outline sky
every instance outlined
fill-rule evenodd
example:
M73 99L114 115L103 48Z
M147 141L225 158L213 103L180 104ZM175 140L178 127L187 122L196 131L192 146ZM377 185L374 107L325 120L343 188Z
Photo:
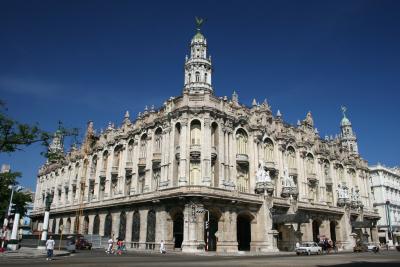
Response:
M0 99L7 103L7 115L21 122L38 124L47 131L55 131L59 120L67 127L79 127L83 136L87 121L92 120L98 132L110 122L121 125L125 111L129 110L133 120L146 105L159 107L167 98L181 94L183 85L183 67L190 40L195 33L195 15L206 19L201 32L207 37L209 53L213 59L213 86L216 96L230 96L235 89L242 103L249 105L254 97L261 103L266 97L275 114L280 109L284 120L292 124L303 119L308 111L312 112L315 125L322 136L339 134L341 115L340 106L345 105L357 136L361 156L372 165L380 162L389 166L399 165L398 150L400 146L400 104L400 1L339 0L335 1L288 0L270 1L153 1L97 1L93 0L45 1L8 1L0 0ZM18 182L35 190L38 167L46 161L39 153L44 149L39 145L33 145L13 154L0 154L0 163L10 164L13 170L24 173Z

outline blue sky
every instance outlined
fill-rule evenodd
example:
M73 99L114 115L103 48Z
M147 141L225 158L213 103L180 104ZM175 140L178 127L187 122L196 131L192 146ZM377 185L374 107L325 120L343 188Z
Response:
M398 150L400 146L399 100L400 92L400 1L310 1L112 1L0 1L0 98L7 102L9 116L23 122L38 123L46 130L55 131L59 119L68 127L80 127L83 133L87 120L93 120L97 129L105 128L109 121L120 124L127 109L133 118L148 105L160 106L166 98L180 94L183 86L183 66L190 39L195 34L194 17L201 16L207 19L202 31L207 38L214 68L213 85L217 96L231 96L233 89L238 92L240 101L249 105L254 97L259 101L267 98L274 112L280 109L285 120L293 124L310 110L321 136L338 134L341 116L340 105L346 105L359 141L359 149L363 157L371 163L381 162L390 165L399 165ZM10 163L13 169L23 172L21 184L34 188L38 168L45 160L40 156L41 146L32 146L20 152L0 155L0 163Z

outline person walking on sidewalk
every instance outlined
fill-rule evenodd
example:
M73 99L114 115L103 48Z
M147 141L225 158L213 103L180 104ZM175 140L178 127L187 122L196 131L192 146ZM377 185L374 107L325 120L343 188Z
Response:
M52 237L51 235L48 240L46 242L47 256L47 260L52 260L54 247L55 246L55 242Z
M165 244L164 246L164 242L165 241L161 240L160 245L160 252L161 254L165 254L166 253Z

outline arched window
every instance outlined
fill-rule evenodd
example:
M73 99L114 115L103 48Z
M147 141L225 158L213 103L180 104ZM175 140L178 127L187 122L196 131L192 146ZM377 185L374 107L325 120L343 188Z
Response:
M157 153L161 153L162 149L162 132L161 128L158 128L155 133L155 152Z
M248 168L247 166L237 165L237 187L238 191L243 192L248 192L249 190L249 177Z
M106 172L107 170L108 155L108 151L105 151L103 154L102 169L102 170Z
M323 166L324 172L325 179L326 178L330 177L330 162L328 160L324 160Z
M351 179L351 180L353 187L359 186L358 185L356 173L354 169L350 169L349 172Z
M307 174L311 174L315 173L314 168L314 158L312 154L310 153L308 153L306 159L306 166Z
M294 148L290 146L291 147L288 147L287 151L288 155L287 153L288 159L288 164L289 168L297 168L296 163L296 156Z
M265 161L269 162L273 162L274 160L274 146L272 140L268 138L267 137L264 141L264 149L265 149L264 153Z
M121 154L122 146L118 145L120 146L117 146L114 150L113 167L114 167L118 168L119 166L120 161L122 153Z
M337 167L337 173L339 180L341 183L345 182L344 175L344 171L343 166L339 164Z
M200 72L196 72L195 75L196 82L200 82Z
M142 136L140 142L140 158L146 158L147 141L147 135L145 134L143 135Z
M133 154L133 152L134 140L130 140L128 144L128 151L127 158L127 162L132 162Z
M201 126L200 121L196 120L194 120L191 122L190 133L191 145L200 145L201 143Z
M207 83L208 81L207 82L208 75L206 72L204 75L204 82Z
M246 132L242 129L238 129L236 133L237 152L239 154L247 154L247 149L248 137Z
M193 162L190 162L190 166L189 181L190 185L195 185L200 183L201 170L200 169L200 162L195 161L191 161Z
M95 155L94 157L93 155L92 162L90 170L90 174L91 178L94 178L96 172L97 164L97 155Z

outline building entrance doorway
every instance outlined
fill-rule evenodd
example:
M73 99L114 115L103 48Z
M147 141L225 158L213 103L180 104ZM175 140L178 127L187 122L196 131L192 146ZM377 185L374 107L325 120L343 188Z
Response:
M173 232L174 244L174 248L181 248L183 240L183 229L184 223L183 216L182 212L180 212L176 214L173 221Z
M251 220L250 216L242 214L239 214L237 218L237 234L238 250L241 251L249 251L250 249L251 235Z
M320 234L319 230L320 226L321 223L319 221L315 220L313 220L312 225L313 237L313 241L318 243L320 238Z
M333 242L336 242L336 227L337 223L335 221L331 221L330 224L330 237Z

